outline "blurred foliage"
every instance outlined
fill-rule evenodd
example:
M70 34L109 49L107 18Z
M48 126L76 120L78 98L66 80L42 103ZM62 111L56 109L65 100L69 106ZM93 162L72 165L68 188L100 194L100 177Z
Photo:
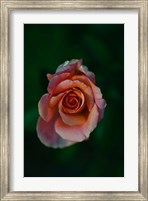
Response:
M29 177L96 177L124 177L124 25L122 24L25 24L24 27L24 176ZM107 104L104 115L104 119L100 122L95 130L91 134L90 139L67 148L61 149L54 149L46 147L41 143L37 137L36 130L36 125L38 117L38 102L40 98L47 90L48 81L46 77L46 73L54 73L57 67L65 61L73 59L82 59L84 64L96 74L96 85L100 87Z

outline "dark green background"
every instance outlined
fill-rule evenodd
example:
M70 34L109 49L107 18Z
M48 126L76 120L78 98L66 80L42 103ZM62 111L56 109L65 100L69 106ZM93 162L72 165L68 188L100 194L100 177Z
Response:
M24 27L24 177L78 177L124 177L124 24L87 24L83 25L79 24L74 25L44 24L25 24ZM92 132L89 140L63 149L54 149L44 146L37 137L36 130L36 125L38 117L38 102L40 98L46 91L48 83L46 76L47 73L54 73L57 67L65 61L73 59L83 59L83 63L96 74L96 84L100 87L107 104L104 115L104 119L99 123L96 129Z

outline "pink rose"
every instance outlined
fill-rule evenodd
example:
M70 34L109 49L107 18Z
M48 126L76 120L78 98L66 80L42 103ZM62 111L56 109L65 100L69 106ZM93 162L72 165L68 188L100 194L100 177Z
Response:
M37 133L40 140L43 144L49 147L58 148L62 148L87 139L89 138L90 134L96 127L98 122L102 119L104 111L106 104L104 99L102 99L102 95L100 90L95 84L95 77L94 73L90 72L87 67L83 65L81 60L72 60L65 62L57 68L56 73L52 75L50 74L46 74L49 81L47 90L48 92L42 96L39 102L38 107L40 116L37 123Z

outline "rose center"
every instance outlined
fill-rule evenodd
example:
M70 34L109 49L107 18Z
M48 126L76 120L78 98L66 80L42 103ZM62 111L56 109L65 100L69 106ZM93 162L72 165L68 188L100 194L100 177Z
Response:
M79 108L81 104L81 99L77 96L78 95L72 92L68 93L64 98L63 102L64 106L65 106L69 108L74 109Z
M85 106L85 98L83 94L79 89L75 88L72 89L66 92L62 102L62 107L64 112L67 113L77 113L83 110Z

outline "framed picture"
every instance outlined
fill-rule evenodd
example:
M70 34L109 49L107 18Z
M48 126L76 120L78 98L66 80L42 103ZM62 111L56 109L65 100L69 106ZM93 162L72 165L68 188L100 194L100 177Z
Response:
M17 1L1 0L1 135L1 200L107 200L147 200L147 120L147 38L147 0L141 1L50 1Z

